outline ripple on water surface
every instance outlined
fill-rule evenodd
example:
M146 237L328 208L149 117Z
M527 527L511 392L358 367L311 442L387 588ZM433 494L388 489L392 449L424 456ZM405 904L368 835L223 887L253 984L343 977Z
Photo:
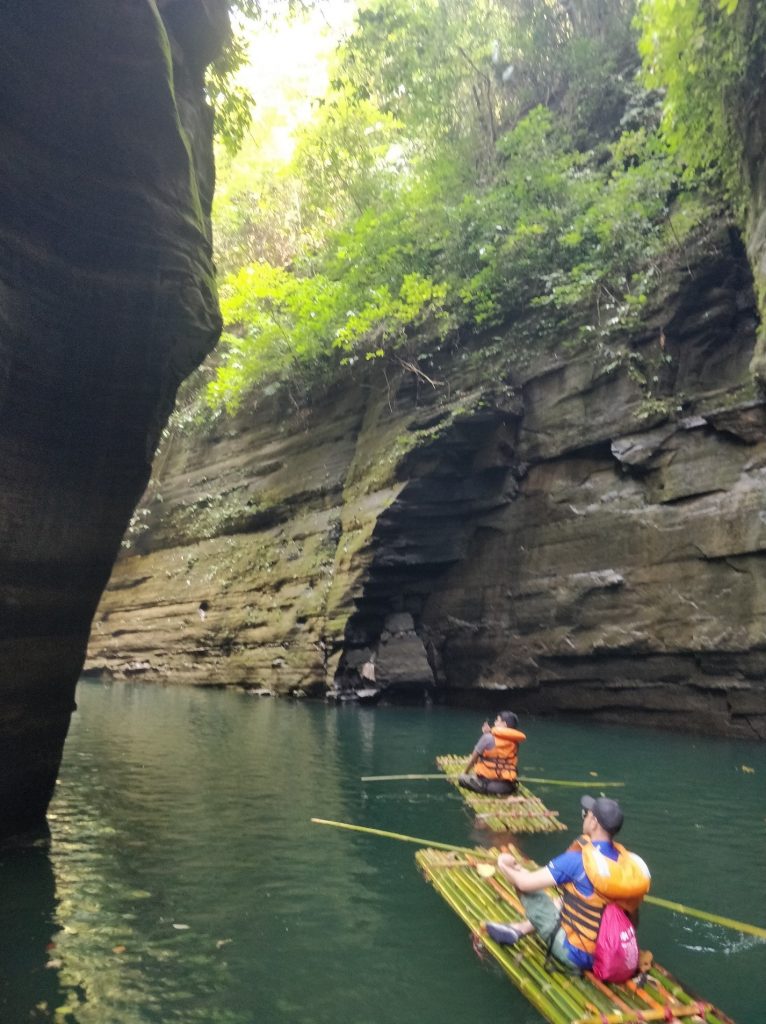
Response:
M0 860L4 881L0 1022L54 1021L58 1024L251 1024L431 1024L474 1020L480 1015L521 1024L538 1024L541 1019L494 966L475 960L464 926L421 878L414 865L415 846L311 825L310 816L340 819L459 844L491 839L474 831L457 794L440 781L361 784L361 775L431 772L437 753L468 751L478 735L482 715L441 709L340 708L279 702L237 694L128 685L82 684L51 816L52 848ZM623 838L652 864L655 894L763 925L766 914L766 810L763 799L766 749L752 744L531 719L526 724L528 774L586 779L621 779L627 819ZM760 986L766 967L766 943L658 908L644 908L640 938L668 968L745 1024L766 1020ZM539 786L540 796L571 826L577 826L579 790ZM523 849L542 863L564 847L568 836L524 836Z

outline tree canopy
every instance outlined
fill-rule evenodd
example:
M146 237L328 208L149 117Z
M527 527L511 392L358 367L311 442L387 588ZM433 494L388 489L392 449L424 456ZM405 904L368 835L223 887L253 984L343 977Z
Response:
M647 0L636 26L632 0L365 0L332 59L324 90L293 124L289 149L277 156L269 148L278 127L274 107L256 106L251 131L238 156L225 158L215 220L225 328L223 353L207 394L211 404L234 410L260 386L286 379L296 391L360 361L406 355L410 365L447 340L454 344L468 331L491 339L498 326L534 308L567 324L582 342L631 324L656 276L662 255L693 221L695 179L684 178L676 129L661 130L660 57L655 53L650 82L641 79L636 31L641 30L645 52L674 0ZM295 83L286 75L282 105L296 104Z

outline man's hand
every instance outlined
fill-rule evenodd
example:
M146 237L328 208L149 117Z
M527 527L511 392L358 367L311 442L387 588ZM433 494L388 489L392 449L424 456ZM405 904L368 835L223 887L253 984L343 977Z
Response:
M487 733L491 732L491 727L488 721L485 721L482 726L482 733Z
M504 853L498 857L497 865L500 872L521 892L534 892L555 885L553 877L550 871L547 867L530 870L523 867L512 854Z

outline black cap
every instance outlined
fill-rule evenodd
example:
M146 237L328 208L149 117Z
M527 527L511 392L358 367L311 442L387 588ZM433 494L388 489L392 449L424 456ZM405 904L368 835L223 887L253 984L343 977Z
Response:
M501 711L497 714L503 721L507 728L516 729L518 725L518 717L513 711Z
M618 802L606 797L594 798L585 794L581 799L581 807L587 811L591 811L596 819L603 828L612 835L616 834L623 824L624 816L621 808Z

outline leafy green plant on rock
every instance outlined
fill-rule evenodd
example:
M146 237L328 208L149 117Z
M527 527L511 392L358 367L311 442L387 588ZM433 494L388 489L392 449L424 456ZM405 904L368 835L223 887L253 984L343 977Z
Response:
M663 119L664 134L672 148L681 154L686 164L688 177L706 174L720 181L741 212L745 201L742 176L742 129L748 115L748 102L760 87L766 58L766 6L758 0L644 0L639 6L637 22L641 32L640 46L649 83L666 90Z

